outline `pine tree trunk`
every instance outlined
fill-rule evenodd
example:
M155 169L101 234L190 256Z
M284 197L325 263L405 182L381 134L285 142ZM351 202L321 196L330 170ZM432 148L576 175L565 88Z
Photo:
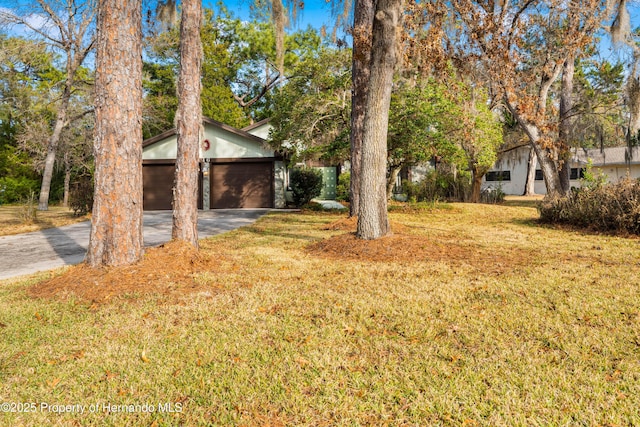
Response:
M100 0L98 6L96 52L95 111L96 118L94 141L95 169L95 190L90 240L86 261L92 267L125 265L137 262L143 254L142 167L142 58L141 0Z
M559 113L560 117L559 134L559 174L562 190L566 195L570 190L570 174L571 166L570 162L571 154L570 149L571 127L572 127L571 112L573 105L572 97L573 91L573 83L575 67L574 59L571 55L565 62L563 66L561 85L561 91Z
M536 170L537 160L535 149L531 146L527 167L527 174L523 196L530 196L535 195L535 174Z
M350 216L355 216L359 213L360 189L360 178L362 147L362 137L371 63L371 30L373 25L374 7L373 0L356 0L355 4L354 13L352 76L353 85L351 115L351 132L350 136L351 152L350 205Z
M173 195L173 217L172 238L188 242L197 248L198 244L197 222L198 218L198 163L202 124L201 95L201 74L202 48L200 36L200 27L202 19L202 5L200 0L183 0L180 36L180 71L178 84L179 104L176 116L177 142L177 153L176 168Z
M362 239L377 239L390 233L387 208L386 187L387 139L389 110L394 71L397 61L397 27L401 24L402 0L378 0L376 10L372 34L371 67L368 96L366 104L362 146L362 153L360 203L356 236Z

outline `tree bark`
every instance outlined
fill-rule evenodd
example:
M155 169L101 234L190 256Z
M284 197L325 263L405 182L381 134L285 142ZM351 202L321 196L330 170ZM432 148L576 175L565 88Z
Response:
M572 130L571 112L573 105L572 95L573 93L573 83L575 68L575 62L573 56L569 56L563 65L559 112L560 117L559 132L559 144L558 148L559 156L559 174L560 182L563 193L568 193L571 187L570 180L570 176L571 166L570 161L571 155L570 148L571 128Z
M371 67L368 96L366 103L362 147L360 202L356 236L362 239L376 239L391 233L388 218L386 191L387 141L389 110L394 71L397 61L397 29L400 24L402 8L402 0L378 0L372 32Z
M39 198L38 210L43 211L48 210L48 204L50 193L51 184L60 137L65 125L69 103L71 95L71 89L72 81L67 77L61 103L58 109L54 126L53 131L47 142L47 155L45 159L45 163Z
M472 184L470 200L471 203L479 203L480 201L481 190L482 178L483 174L479 171L477 167L471 167L472 177Z
M527 167L527 174L523 196L530 196L535 195L535 174L536 170L537 160L535 149L531 146Z
M100 0L98 8L96 54L95 109L96 118L94 141L95 171L95 190L90 240L86 261L92 267L125 265L137 262L143 255L142 213L142 61L141 0Z
M359 213L360 191L360 177L362 150L362 141L365 111L370 73L371 57L371 32L375 10L373 0L356 0L354 11L353 46L352 61L352 79L353 85L351 115L351 132L350 136L351 154L350 203L350 216L355 216Z
M393 195L393 190L396 184L398 176L402 168L402 165L395 165L391 167L390 175L387 181L387 199L390 201Z
M199 149L202 131L201 80L202 46L200 36L200 29L202 18L202 5L200 0L183 0L180 34L180 70L178 84L179 103L176 115L177 143L177 155L175 177L173 193L173 215L172 238L188 242L197 248L198 244L197 222L198 218L197 204L198 200L198 167Z
M64 182L63 205L63 207L68 207L69 205L70 179L71 181L71 166L68 153L65 153L64 160L65 171Z

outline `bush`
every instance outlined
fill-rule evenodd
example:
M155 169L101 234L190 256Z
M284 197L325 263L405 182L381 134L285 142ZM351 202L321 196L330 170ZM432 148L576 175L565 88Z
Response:
M500 185L496 187L488 187L482 190L480 195L480 199L481 203L494 204L504 203L505 194Z
M545 198L538 208L541 221L546 223L563 224L605 232L618 232L636 234L640 234L640 181L628 178L615 183L577 189L572 189L569 195L563 197Z
M31 192L27 198L21 200L21 204L20 209L18 213L20 219L23 223L30 224L37 222L37 214L38 200L36 196L35 192Z
M84 178L72 184L69 195L69 208L73 210L75 216L81 216L91 212L93 204L93 198L94 192L92 179L88 178Z
M11 177L2 177L0 180L0 204L5 204L19 202L28 199L32 193L39 191L39 184L36 180L25 177L19 177L15 178Z
M433 202L446 200L447 201L465 201L470 191L471 186L470 181L467 177L456 177L452 174L439 173L435 171L431 171L418 183L403 181L403 191L407 196L407 200L413 202Z
M338 181L336 188L336 200L340 201L349 202L350 200L350 173L348 172L339 174Z
M292 191L292 196L293 202L296 207L300 207L309 203L314 198L320 195L322 188L322 174L320 170L308 168L295 168L290 171L290 184Z

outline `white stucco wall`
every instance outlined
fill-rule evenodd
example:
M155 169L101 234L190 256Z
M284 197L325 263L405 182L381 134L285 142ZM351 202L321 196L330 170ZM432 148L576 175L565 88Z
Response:
M205 139L210 142L210 150L202 151L201 158L251 158L274 157L274 151L262 143L252 140L246 138L228 131L211 126L206 126L205 131Z
M148 146L143 148L143 160L176 159L177 155L177 135L173 135L168 137L164 140Z
M511 179L508 181L486 181L486 175L483 179L483 188L492 187L501 187L505 194L514 195L519 195L523 194L526 181L527 167L529 152L529 147L524 147L509 152L492 167L491 171L510 171ZM606 175L608 182L615 182L628 176L632 178L640 178L640 164L633 164L629 165L619 164L613 164L611 165L594 165L593 170L594 173L602 172ZM543 180L536 180L534 184L535 193L543 195L547 193L546 187ZM585 163L572 162L571 168L585 168ZM581 187L581 181L578 179L570 181L572 187ZM539 168L536 161L536 169L540 169Z
M264 123L262 125L252 129L248 130L247 132L251 134L259 137L263 139L268 139L269 133L272 127L269 123Z

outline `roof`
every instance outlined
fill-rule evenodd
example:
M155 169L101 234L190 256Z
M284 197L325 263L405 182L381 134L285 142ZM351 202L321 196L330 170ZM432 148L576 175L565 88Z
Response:
M619 165L636 164L640 164L640 147L633 147L631 148L624 146L622 147L609 147L602 149L576 149L574 154L573 161L577 163L587 164L590 159L594 166Z
M260 144L264 144L265 140L246 131L247 128L242 129L238 129L234 127L206 117L203 117L203 125L210 125L253 141ZM177 134L176 128L174 128L143 141L143 148L165 139L170 136ZM262 122L259 122L255 124L247 127L251 129L257 125Z
M246 132L248 132L252 130L260 127L266 124L272 119L269 118L267 118L240 129Z

